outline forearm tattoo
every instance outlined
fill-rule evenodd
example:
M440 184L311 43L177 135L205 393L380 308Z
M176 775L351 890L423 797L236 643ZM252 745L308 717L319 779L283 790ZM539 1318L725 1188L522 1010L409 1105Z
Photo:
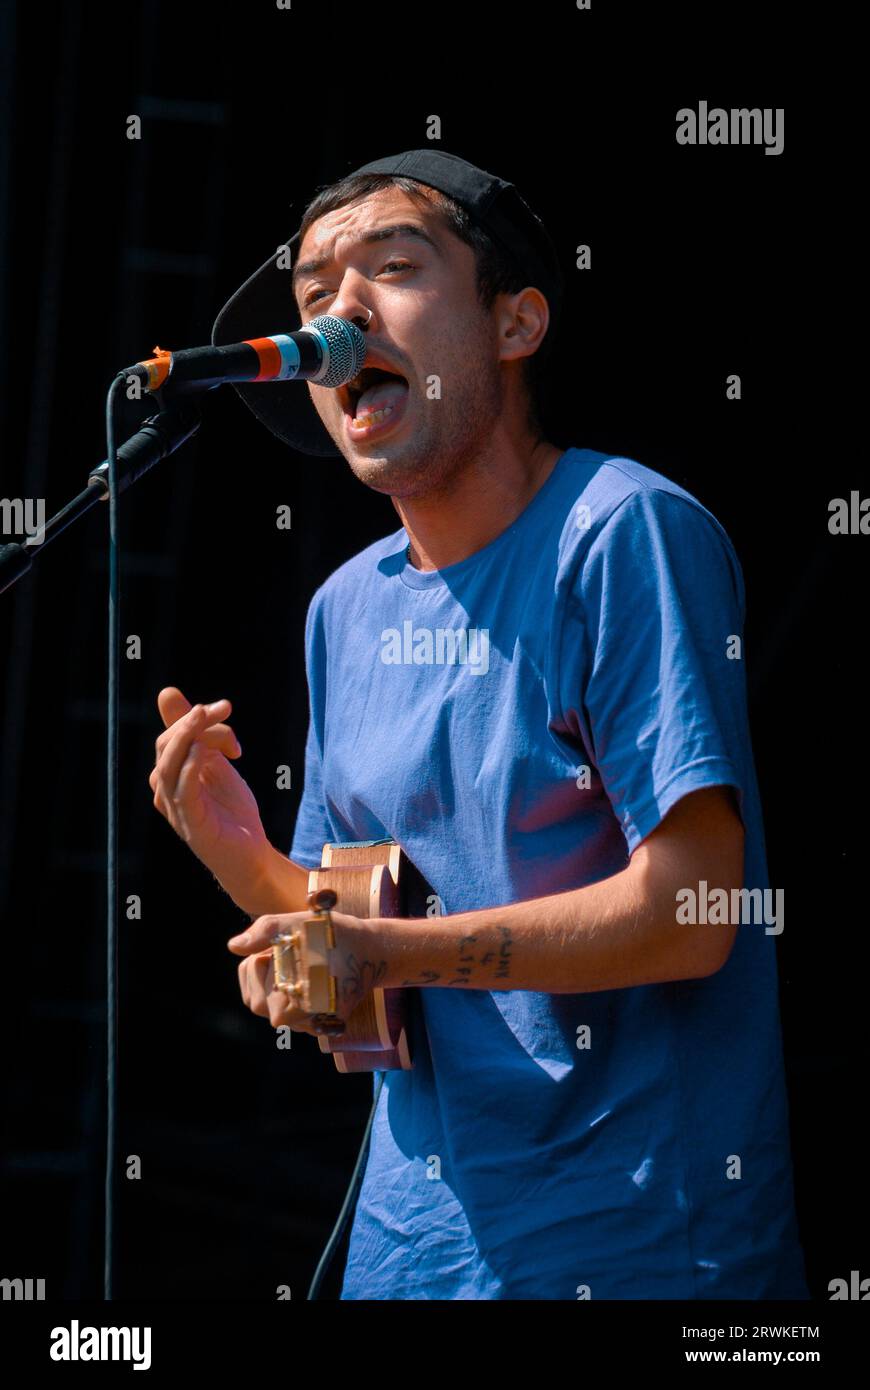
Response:
M458 957L453 976L444 982L446 986L467 985L484 989L488 986L479 983L483 967L493 967L492 976L495 980L509 979L511 975L512 950L514 944L510 927L501 925L497 928L500 938L497 949L489 949L477 957L474 948L478 945L479 935L474 933L463 936L459 942ZM401 981L400 987L411 987L431 985L441 980L441 972L428 969L422 971L419 976Z
M409 987L432 984L441 978L440 972L432 970L424 970L417 979L408 979L401 982L401 987Z
M499 925L500 940L498 950L487 950L479 958L475 956L473 949L478 943L478 935L470 934L461 938L459 945L459 953L455 976L446 983L451 985L473 984L475 967L478 967L478 978L481 968L495 964L493 979L506 979L510 977L511 951L514 944L509 926Z

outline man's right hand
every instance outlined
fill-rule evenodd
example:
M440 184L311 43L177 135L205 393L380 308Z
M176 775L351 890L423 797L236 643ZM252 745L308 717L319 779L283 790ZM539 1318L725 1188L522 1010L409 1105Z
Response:
M231 713L232 705L226 698L207 706L191 704L177 687L166 687L158 694L158 708L166 730L157 737L155 765L149 778L156 808L237 902L254 883L271 851L253 793L229 760L241 756L241 748L231 728L221 721Z

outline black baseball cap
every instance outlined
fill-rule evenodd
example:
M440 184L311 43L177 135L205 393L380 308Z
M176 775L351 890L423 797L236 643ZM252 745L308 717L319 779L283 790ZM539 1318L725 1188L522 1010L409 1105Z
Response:
M545 227L512 184L473 165L458 156L436 149L420 149L378 159L351 172L404 175L451 197L496 241L547 299L551 315L549 328L538 352L548 352L554 338L565 285L555 249ZM301 323L286 266L278 267L279 250L289 246L291 263L295 264L300 238L298 229L231 297L218 314L212 329L212 345L222 345L300 328ZM278 438L303 453L323 457L340 457L340 453L322 425L303 384L292 382L233 385L250 409Z

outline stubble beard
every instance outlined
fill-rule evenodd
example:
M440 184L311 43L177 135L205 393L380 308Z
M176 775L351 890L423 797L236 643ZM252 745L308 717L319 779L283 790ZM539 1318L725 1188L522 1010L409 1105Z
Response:
M491 371L479 371L475 377L461 376L461 391L454 388L439 400L422 399L421 423L401 442L384 441L384 454L344 454L355 476L366 486L400 499L419 498L448 490L453 479L472 466L484 453L502 411L503 383L498 369L493 367Z

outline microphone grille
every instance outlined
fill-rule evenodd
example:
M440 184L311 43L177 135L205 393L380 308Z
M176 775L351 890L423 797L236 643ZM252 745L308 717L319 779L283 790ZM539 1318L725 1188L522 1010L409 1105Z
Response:
M366 337L355 324L333 315L325 314L316 317L305 325L305 330L317 333L324 339L328 350L322 375L312 379L317 384L332 388L340 386L353 379L361 369L366 353Z

